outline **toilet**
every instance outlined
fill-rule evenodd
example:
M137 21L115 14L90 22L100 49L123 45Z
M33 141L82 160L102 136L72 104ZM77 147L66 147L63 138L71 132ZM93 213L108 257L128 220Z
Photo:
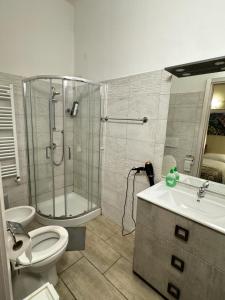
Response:
M49 282L55 286L58 281L58 277L56 269L56 263L61 257L65 251L68 243L68 233L66 229L62 227L58 226L46 226L30 231L29 233L31 240L31 260L29 260L25 253L24 253L17 258L16 269L22 268L22 272L30 273L28 274L32 277L32 273L34 277L41 276L40 280L44 283Z

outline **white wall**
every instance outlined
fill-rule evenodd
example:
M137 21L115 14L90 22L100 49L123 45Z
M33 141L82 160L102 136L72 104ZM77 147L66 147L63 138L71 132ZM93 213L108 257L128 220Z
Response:
M73 7L70 1L62 0L0 0L0 72L4 72L27 76L41 74L62 74L73 75L74 63L73 59L74 53L74 12Z
M75 61L76 73L94 79L109 79L148 71L161 69L166 66L225 55L225 41L222 37L225 29L224 20L225 0L219 0L212 1L208 0L169 0L76 0L75 15L75 42L76 48Z

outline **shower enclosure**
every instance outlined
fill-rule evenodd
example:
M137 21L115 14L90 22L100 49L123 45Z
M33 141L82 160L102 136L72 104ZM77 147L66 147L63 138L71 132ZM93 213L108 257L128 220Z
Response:
M100 123L101 117L101 85L81 78L72 77L50 76L38 76L28 78L23 81L23 86L27 133L28 165L30 197L31 205L35 206L39 221L45 224L59 224L63 226L75 226L92 218L100 213L100 139L101 127Z

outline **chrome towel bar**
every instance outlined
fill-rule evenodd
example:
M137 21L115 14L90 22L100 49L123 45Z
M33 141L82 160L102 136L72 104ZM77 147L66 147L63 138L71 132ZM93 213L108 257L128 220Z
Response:
M119 121L136 122L147 123L148 121L148 117L138 118L117 118L106 116L104 117L103 118L102 116L101 121L107 122L108 121Z

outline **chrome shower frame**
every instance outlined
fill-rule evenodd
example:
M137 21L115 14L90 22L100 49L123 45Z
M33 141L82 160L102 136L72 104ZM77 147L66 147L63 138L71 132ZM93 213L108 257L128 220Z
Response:
M32 97L31 92L32 82L36 80L49 80L50 86L50 90L49 94L51 95L52 87L52 80L62 80L62 89L63 109L65 113L66 95L65 91L66 89L65 81L74 81L86 84L90 84L92 85L99 86L101 99L100 100L100 110L102 115L103 100L102 93L103 88L105 84L89 80L79 77L68 76L52 75L40 75L24 78L22 82L23 88L24 109L25 113L26 123L26 137L28 165L27 167L28 171L29 199L30 203L28 204L32 205L31 181L31 177L29 165L32 163L34 168L34 181L36 181L35 174L35 167L34 156L32 162L29 153L28 128L27 117L27 108L26 97ZM55 199L54 176L54 168L52 168L53 187L52 191L53 203L53 216L49 216L42 213L38 211L36 195L37 195L36 184L34 185L35 193L35 201L36 211L40 217L46 218L52 220L52 219L61 221L65 220L76 219L81 217L87 214L87 212L84 212L78 215L68 217L67 206L67 202L66 187L64 187L64 192L65 216L59 217L55 216ZM102 149L102 124L100 119L100 123L99 156L99 169L101 171L102 159L101 151ZM51 117L49 118L50 138L50 143L53 144L52 123ZM101 204L101 184L102 180L100 171L99 172L99 201ZM66 180L66 165L64 162L64 183ZM63 127L65 131L65 115L63 112ZM27 85L28 81L30 84L29 93L30 95L28 96ZM96 208L88 210L88 212L92 212L96 211ZM51 105L49 100L49 112L52 110ZM33 133L31 140L34 148ZM53 157L53 150L51 146L51 157ZM65 146L65 141L63 144L64 154L65 152ZM31 130L33 132L33 122ZM99 213L101 209L99 206L99 211ZM63 225L64 223L58 223ZM47 222L44 223L48 224ZM32 112L32 106L31 109Z
M72 81L76 81L84 83L88 83L94 85L102 86L102 83L100 83L89 80L79 77L66 76L52 75L37 75L39 76L34 76L28 77L24 79L23 78L23 83L28 82L39 79L45 80L43 79L58 79Z

